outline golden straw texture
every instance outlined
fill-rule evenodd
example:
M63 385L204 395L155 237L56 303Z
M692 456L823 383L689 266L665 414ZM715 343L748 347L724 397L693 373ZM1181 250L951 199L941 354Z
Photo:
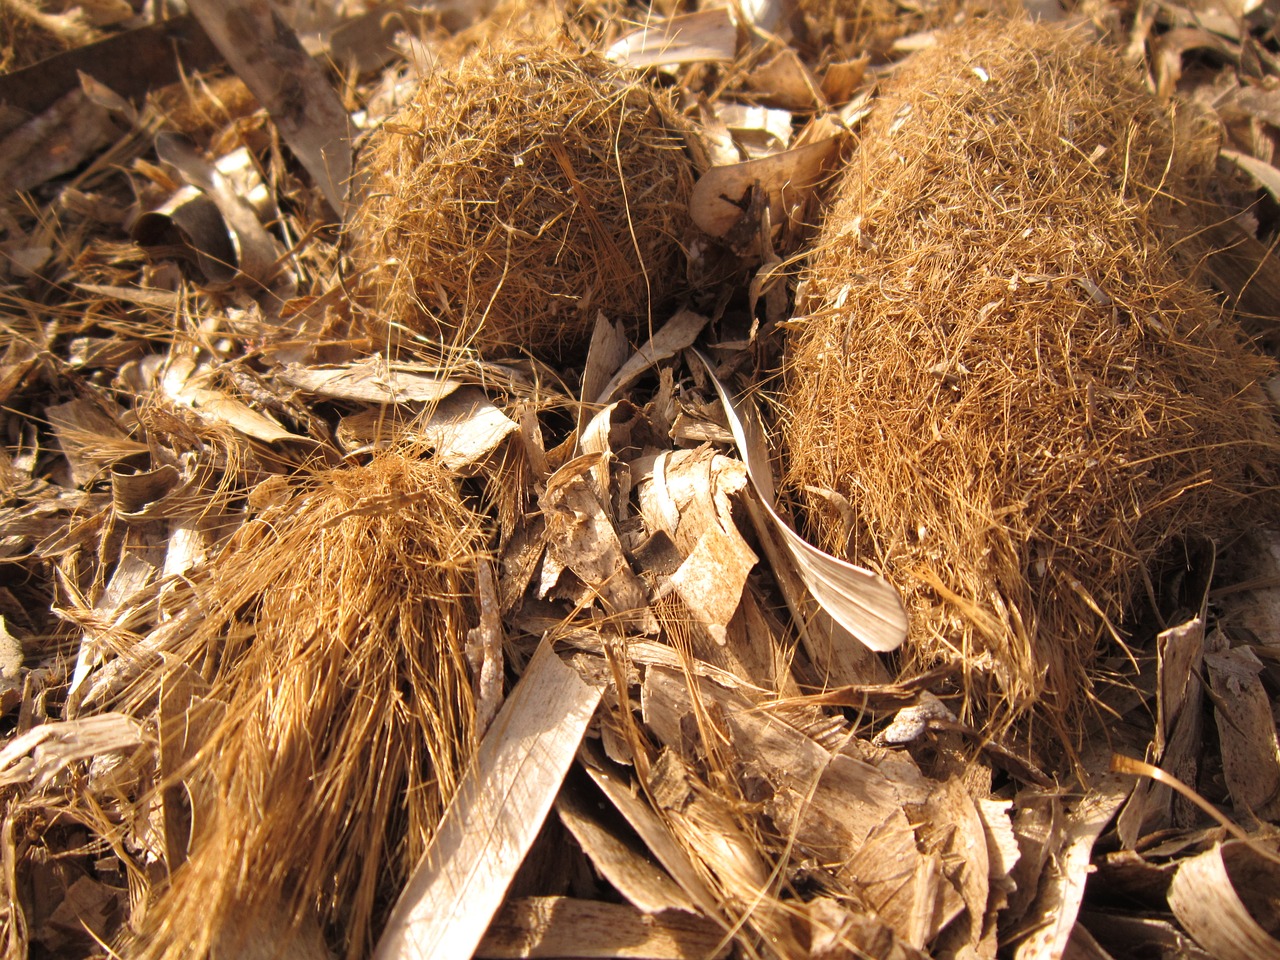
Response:
M374 136L362 163L368 174L368 197L354 225L354 261L365 273L359 284L372 333L382 339L398 327L491 352L531 352L548 360L566 356L584 345L599 311L643 329L683 285L682 245L693 173L664 97L595 55L571 52L554 42L498 47L470 54L452 69L438 71L425 81L414 100Z
M466 630L473 621L476 562L484 544L478 519L459 499L454 478L433 462L402 453L384 453L366 466L323 471L291 490L285 489L235 536L216 568L201 629L178 654L181 663L212 663L212 701L225 703L225 717L197 753L188 782L194 809L190 858L148 913L138 956L170 958L243 955L258 930L283 949L291 920L302 930L326 930L351 958L368 955L379 919L422 853L475 748L474 704L464 656Z
M1007 720L1037 706L1062 723L1084 704L1098 640L1119 624L1149 564L1174 537L1228 530L1237 510L1275 465L1275 425L1258 383L1272 372L1177 255L1178 223L1195 202L1194 165L1213 155L1202 143L1175 139L1170 118L1147 93L1136 73L1083 32L1021 22L989 22L951 34L904 66L889 83L842 182L806 271L789 340L783 400L791 488L806 502L823 544L882 571L905 592L913 620L911 653L918 661L963 663L973 697ZM831 490L852 505L853 531L832 508Z

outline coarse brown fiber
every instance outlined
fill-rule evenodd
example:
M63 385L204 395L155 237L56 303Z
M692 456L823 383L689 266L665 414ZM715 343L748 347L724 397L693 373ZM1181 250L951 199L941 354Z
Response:
M60 14L49 14L43 8L44 4L27 0L0 0L0 74L18 70L76 46L91 43L98 35L76 8Z
M368 176L367 198L353 226L353 260L363 275L357 283L371 332L382 341L408 329L449 346L473 346L488 354L530 352L545 359L566 358L585 345L599 310L642 332L682 286L685 272L682 251L693 172L666 95L597 56L570 49L567 40L498 41L429 76L409 105L380 129L367 148L362 164Z
M782 404L791 489L802 500L824 546L883 571L905 594L912 622L906 667L960 662L967 673L970 710L1009 720L1035 707L1069 730L1087 699L1100 639L1116 631L1153 561L1175 537L1229 532L1250 495L1274 480L1276 425L1259 385L1273 365L1253 350L1178 253L1183 222L1203 217L1195 184L1213 158L1214 144L1183 134L1146 90L1137 71L1082 30L995 20L954 31L892 76L842 180L805 273L788 339Z
M828 46L828 54L838 58L856 57L866 54L876 61L889 58L896 41L909 35L942 28L962 19L1002 11L1011 12L1015 6L1006 0L837 0L797 0L797 7L811 43Z
M308 479L258 491L261 507L216 562L200 628L175 654L176 663L210 664L211 702L225 704L225 717L195 755L187 781L194 807L190 857L150 909L134 956L176 959L246 955L258 930L283 950L291 922L304 932L326 930L351 958L368 955L378 922L420 857L475 748L475 709L464 653L468 625L474 625L476 564L484 545L479 518L460 499L454 478L432 461L402 451L382 453L366 466L321 471Z

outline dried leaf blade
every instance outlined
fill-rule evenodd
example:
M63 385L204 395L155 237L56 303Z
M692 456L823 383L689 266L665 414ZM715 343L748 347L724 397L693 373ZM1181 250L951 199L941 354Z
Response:
M1184 862L1173 877L1168 896L1169 904L1182 926L1209 952L1220 960L1254 960L1280 957L1280 942L1268 934L1253 917L1238 894L1226 861L1230 856L1239 870L1245 866L1244 858L1254 858L1250 871L1266 870L1272 875L1269 883L1273 891L1280 877L1276 867L1260 857L1246 844L1234 841L1227 844L1219 844L1202 854Z
M214 0L195 0L189 6L207 34L246 85L271 114L283 136L322 191L328 203L341 219L344 215L346 187L352 177L351 128L348 115L315 61L306 53L296 35L265 0L239 0L230 4Z
M697 226L712 236L725 237L744 214L743 203L749 191L758 187L769 197L773 222L782 222L788 205L803 200L822 179L829 164L838 153L842 138L839 134L765 157L713 168L701 177L695 185L690 200L690 214Z
M554 801L601 696L601 690L587 685L574 670L563 664L544 641L486 735L474 765L444 817L434 841L403 891L374 954L375 960L473 955Z
M774 509L773 480L767 457L762 457L763 440L739 413L708 359L694 350L704 365L722 403L737 445L746 465L749 477L806 585L820 605L846 630L870 649L881 653L897 649L906 639L908 627L906 615L897 591L879 575L821 551L798 535Z
M713 61L731 62L736 54L737 32L729 7L716 7L653 24L626 34L607 49L605 58L638 69L663 65Z

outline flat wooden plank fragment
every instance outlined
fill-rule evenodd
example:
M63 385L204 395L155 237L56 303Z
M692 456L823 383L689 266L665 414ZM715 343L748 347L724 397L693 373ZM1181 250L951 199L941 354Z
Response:
M476 759L442 821L438 833L402 893L374 954L375 960L408 960L472 956L502 903L507 888L531 846L559 790L601 696L601 689L587 685L574 670L562 663L545 641L539 648L486 735Z

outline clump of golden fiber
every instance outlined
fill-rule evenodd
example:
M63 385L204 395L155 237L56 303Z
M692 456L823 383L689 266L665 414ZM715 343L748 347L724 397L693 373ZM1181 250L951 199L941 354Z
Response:
M181 663L213 662L211 702L225 704L225 716L198 751L187 782L194 810L189 859L148 913L138 956L170 959L245 955L258 931L270 931L271 943L283 949L291 923L297 939L325 931L351 958L368 955L381 911L387 909L426 846L475 748L475 710L464 654L466 631L475 621L473 594L483 537L478 517L460 500L455 479L434 463L403 452L388 452L362 467L328 470L267 496L260 513L237 533L215 569L201 629L178 651ZM171 736L195 736L185 727Z
M1276 428L1257 383L1272 372L1178 255L1179 219L1196 205L1196 164L1215 151L1175 137L1171 118L1146 91L1137 73L1081 31L1017 22L993 22L956 31L910 61L887 83L808 264L788 342L783 400L791 487L805 502L825 546L881 570L905 593L913 624L910 651L917 661L962 663L970 683L969 707L984 705L1007 720L1037 706L1064 728L1085 701L1100 639L1116 631L1150 564L1174 537L1221 531L1275 463ZM852 526L833 507L832 491L852 506Z
M359 284L372 331L382 339L403 327L455 345L471 345L490 353L527 351L554 360L584 346L598 312L645 327L680 288L684 272L681 243L688 224L687 205L694 175L665 96L595 55L566 50L562 42L536 44L503 45L470 54L452 68L439 70L423 83L414 100L373 138L362 163L368 178L367 199L354 223L354 261L364 274Z

